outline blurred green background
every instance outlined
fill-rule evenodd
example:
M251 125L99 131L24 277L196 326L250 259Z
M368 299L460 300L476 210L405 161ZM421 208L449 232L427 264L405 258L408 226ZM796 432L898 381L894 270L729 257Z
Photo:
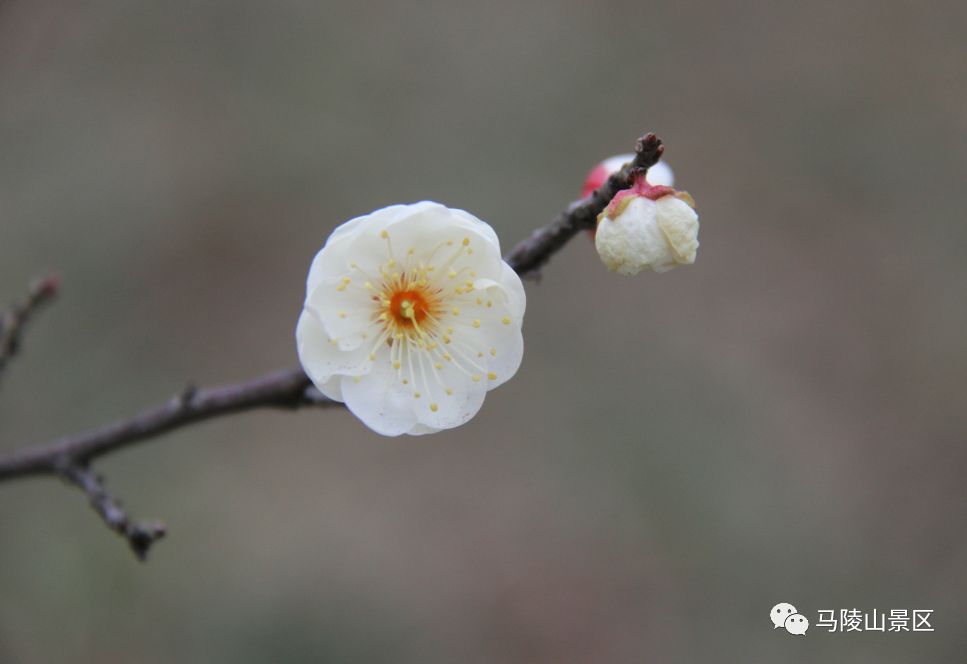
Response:
M186 385L232 382L296 363L293 336L310 259L337 223L390 203L434 198L492 222L507 249L578 196L585 173L598 159L629 150L645 130L663 136L678 185L695 195L702 222L700 257L693 267L628 279L606 273L586 237L577 238L529 285L524 364L514 380L489 395L480 416L457 430L421 438L380 439L345 412L255 413L196 426L108 458L98 466L135 516L163 518L171 531L144 566L98 520L79 493L47 478L0 486L0 663L416 662L434 663L741 662L964 662L967 657L967 440L967 224L967 4L950 2L491 2L138 2L6 0L0 7L0 303L18 298L31 278L53 268L63 274L63 297L38 319L0 385L0 449L7 451L94 426L161 402ZM773 629L767 613L776 602L791 602L813 620L818 609L934 609L932 634L789 634Z

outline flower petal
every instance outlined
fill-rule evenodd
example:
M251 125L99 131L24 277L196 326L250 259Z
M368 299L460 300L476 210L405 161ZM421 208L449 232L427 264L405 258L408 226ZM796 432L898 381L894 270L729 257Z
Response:
M331 234L323 247L313 259L307 278L307 291L313 290L322 279L341 277L351 271L351 260L344 244L355 238L359 232L374 224L387 224L399 218L412 215L412 206L400 204L386 207L368 214L356 217L338 226Z
M659 161L649 168L645 176L646 181L651 185L672 187L674 184L674 175L671 168L663 161Z
M342 393L348 408L371 429L385 436L397 436L408 432L418 423L413 407L414 398L411 392L400 383L393 368L386 362L376 361L369 373L358 377L344 376L341 382Z
M378 338L379 329L374 323L374 316L377 310L372 299L373 291L367 290L362 284L352 283L347 284L341 279L332 279L327 278L319 282L317 286L306 298L305 309L311 312L323 326L328 337L335 340L341 350L353 350L363 345L371 338L370 345Z
M634 275L647 268L668 253L667 244L656 224L656 203L644 197L636 196L629 200L621 213L614 218L602 216L597 226L595 237L595 242L598 252L608 269L627 275Z
M692 207L686 202L674 196L660 198L656 203L658 214L658 224L674 255L677 264L689 264L694 263L699 243L697 238L699 227L698 216Z
M313 383L325 394L331 398L340 399L328 384L332 375L360 375L366 372L372 363L369 359L365 347L350 351L343 350L333 343L317 316L309 310L304 310L299 319L296 330L297 350L301 364Z

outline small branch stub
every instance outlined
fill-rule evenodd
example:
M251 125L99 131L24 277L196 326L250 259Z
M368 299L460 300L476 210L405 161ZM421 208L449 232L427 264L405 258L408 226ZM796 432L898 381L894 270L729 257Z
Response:
M161 523L153 523L145 524L132 521L121 505L107 490L103 483L103 478L86 466L67 463L58 468L59 474L69 483L77 487L87 495L91 506L98 514L107 526L123 537L139 560L144 561L152 545L166 534L166 527Z
M0 373L1 375L7 363L18 351L21 344L23 331L33 314L47 303L53 300L59 289L60 280L57 275L51 274L34 282L29 288L24 300L13 305L6 311L0 314Z

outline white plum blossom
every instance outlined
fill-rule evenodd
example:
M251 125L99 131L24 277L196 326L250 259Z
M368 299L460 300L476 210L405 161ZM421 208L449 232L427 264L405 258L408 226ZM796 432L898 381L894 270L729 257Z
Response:
M595 236L595 244L600 257L609 270L631 276L647 268L662 273L679 265L694 263L697 253L699 224L692 197L684 192L678 192L668 186L650 184L640 173L631 188L619 191L598 218Z
M646 171L645 179L651 184L657 186L665 186L672 187L674 184L674 175L672 169L663 161L658 161Z
M387 436L430 433L462 425L479 411L487 391L512 378L520 365L523 349L521 329L526 297L519 276L502 259L498 239L492 227L465 211L426 201L407 205L394 205L348 221L335 229L313 261L307 278L307 294L296 332L299 358L308 376L324 395L347 404L348 409L373 430Z
M582 197L586 197L606 182L609 176L617 172L626 164L630 162L635 158L634 154L629 153L610 157L597 164L587 175L582 192ZM663 161L659 161L647 170L645 177L651 185L672 187L674 183L674 176L671 168Z

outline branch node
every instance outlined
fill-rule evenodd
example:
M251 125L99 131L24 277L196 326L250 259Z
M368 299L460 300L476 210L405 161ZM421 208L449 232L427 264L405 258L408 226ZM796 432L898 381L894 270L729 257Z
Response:
M189 383L178 397L179 404L182 408L186 408L190 406L193 399L198 392L198 388L193 384Z

